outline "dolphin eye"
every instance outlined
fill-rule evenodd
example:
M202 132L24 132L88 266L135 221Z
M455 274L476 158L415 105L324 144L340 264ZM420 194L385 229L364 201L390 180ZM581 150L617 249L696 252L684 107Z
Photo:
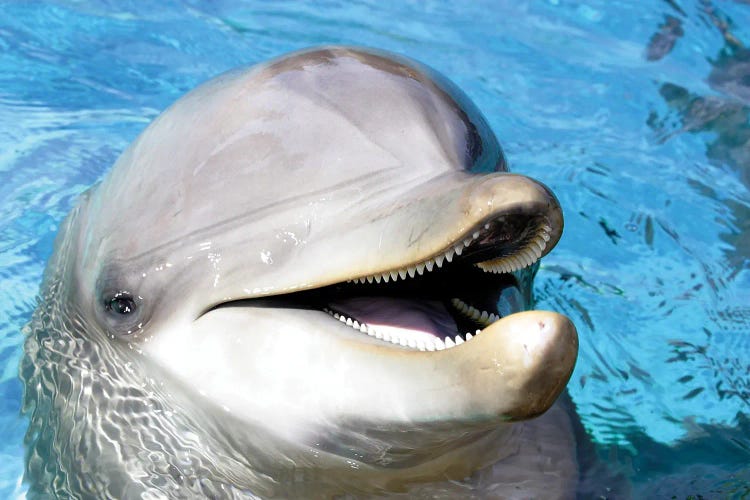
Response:
M119 292L115 294L105 302L105 307L107 311L114 315L121 316L126 316L134 314L137 307L136 302L130 294L126 292Z

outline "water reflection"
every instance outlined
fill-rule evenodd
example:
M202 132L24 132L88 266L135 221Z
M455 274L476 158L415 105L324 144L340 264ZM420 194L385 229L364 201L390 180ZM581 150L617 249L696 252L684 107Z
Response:
M652 111L647 121L659 144L665 144L684 134L694 135L705 141L705 158L724 178L688 174L686 165L686 183L707 205L706 210L717 203L724 206L716 220L724 262L707 262L703 254L709 254L709 249L698 249L683 240L680 245L704 264L705 277L713 299L710 306L696 299L695 307L704 307L711 323L694 326L703 333L702 340L673 338L669 342L669 355L665 361L677 373L684 372L675 381L674 390L679 391L682 401L698 400L711 391L710 398L737 409L733 424L702 423L704 415L696 414L695 419L674 420L688 432L683 438L670 445L656 442L649 434L632 425L626 439L631 451L607 459L613 468L620 464L631 477L638 476L634 491L637 497L683 497L696 494L711 496L737 496L750 494L750 470L747 466L750 449L750 422L746 414L750 408L750 366L741 354L747 345L750 322L750 308L735 296L746 282L750 259L750 97L750 52L733 32L732 21L711 3L703 0L699 5L700 16L724 39L724 46L710 62L711 70L705 81L716 94L692 90L677 81L667 81L659 84L658 93L667 108ZM644 53L644 59L655 62L668 57L686 33L683 21L688 15L673 2L669 2L675 15L668 14L651 37ZM701 374L710 374L714 384L707 386ZM703 285L699 283L692 289L697 295ZM649 240L653 243L654 231L652 222ZM709 409L713 404L704 404L695 407ZM675 242L681 236L674 231ZM693 367L686 373L683 367Z

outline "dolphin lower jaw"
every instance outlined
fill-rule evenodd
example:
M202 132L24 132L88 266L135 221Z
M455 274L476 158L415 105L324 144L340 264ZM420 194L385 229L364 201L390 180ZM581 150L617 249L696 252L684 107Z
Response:
M199 318L192 328L166 331L143 346L147 356L171 371L180 380L189 381L204 402L219 412L264 429L291 443L346 456L342 450L328 449L326 443L352 442L347 434L365 436L375 431L385 447L378 453L352 445L349 458L379 467L400 464L404 467L429 457L423 445L432 441L446 443L446 449L466 444L503 424L540 415L553 403L569 379L577 352L577 339L574 326L562 315L538 310L513 314L491 324L472 340L441 352L428 352L395 347L357 332L322 312L309 309L287 309L239 304L216 309ZM414 440L412 449L404 442L404 435Z

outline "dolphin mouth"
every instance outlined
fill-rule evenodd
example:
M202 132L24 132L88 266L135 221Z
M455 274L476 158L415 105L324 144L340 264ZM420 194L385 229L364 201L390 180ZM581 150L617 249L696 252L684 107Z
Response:
M327 313L332 319L351 327L352 331L401 349L427 351L438 351L454 347L471 340L491 324L512 313L523 309L525 300L521 295L519 281L526 270L531 269L548 253L560 237L561 228L554 229L556 214L522 211L495 214L464 231L461 236L425 259L383 272L352 277L346 281L292 293L222 303L214 308L239 306L239 302L266 307L312 309ZM515 302L509 304L506 291L515 289Z
M365 205L368 215L340 213L339 223L324 227L325 236L306 243L252 282L244 280L240 258L233 278L230 299L218 300L194 320L192 329L169 329L147 343L147 352L185 380L196 380L211 400L250 420L273 418L275 431L294 441L320 443L323 435L338 435L343 425L354 436L374 426L385 428L396 441L404 428L432 440L436 423L456 422L455 433L446 439L457 442L471 434L492 428L498 423L531 418L548 410L568 381L578 352L575 326L561 314L544 311L523 311L531 305L531 283L536 265L558 242L564 226L561 206L548 188L523 176L505 173L428 185L402 203L377 210ZM244 392L242 381L253 380L252 397ZM265 275L277 284L269 290L263 288Z

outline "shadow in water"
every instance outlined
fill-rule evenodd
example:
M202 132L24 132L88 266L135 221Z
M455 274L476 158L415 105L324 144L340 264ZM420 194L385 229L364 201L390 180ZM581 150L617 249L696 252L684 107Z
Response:
M750 493L750 466L747 461L750 454L750 418L739 412L736 426L700 424L689 422L684 423L689 432L685 438L672 445L657 442L642 430L634 429L627 435L628 447L609 446L605 447L594 443L575 414L575 405L566 393L562 398L564 405L572 415L578 448L577 453L581 476L577 494L581 498L746 498Z

